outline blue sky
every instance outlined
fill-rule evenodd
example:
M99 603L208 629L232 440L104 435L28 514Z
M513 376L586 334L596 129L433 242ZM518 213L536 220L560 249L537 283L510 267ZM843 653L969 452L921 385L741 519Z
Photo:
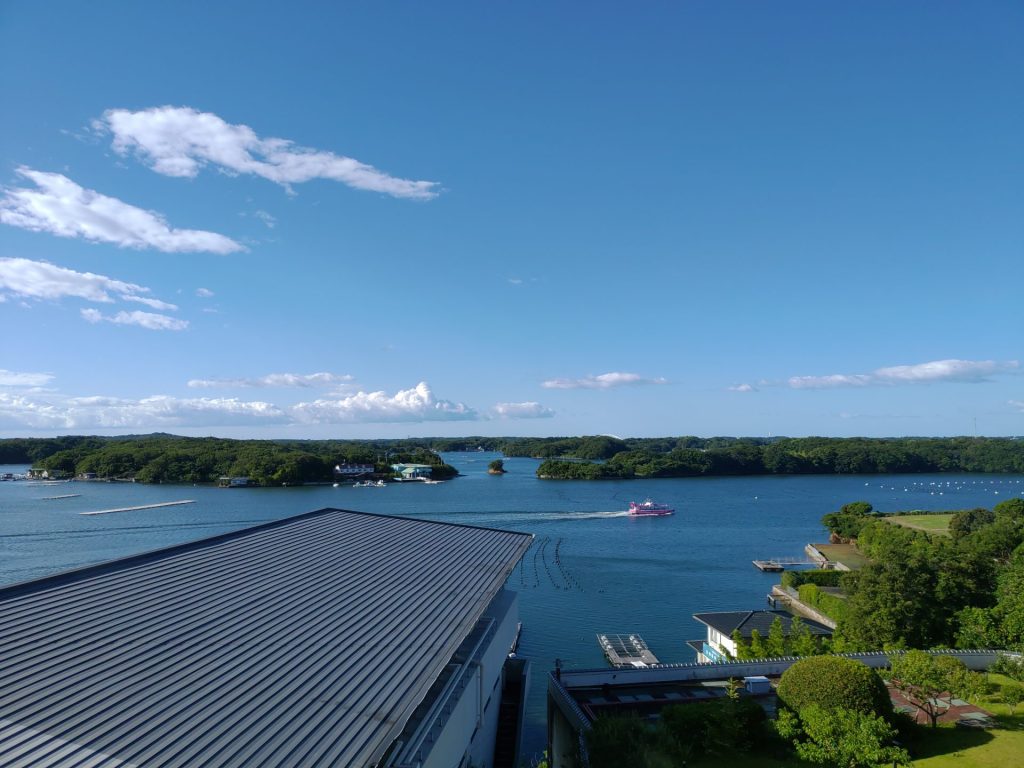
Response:
M1024 239L1024 8L1018 3L675 3L357 4L8 2L0 10L0 436L161 431L232 436L352 437L473 434L924 435L1024 433L1022 262Z

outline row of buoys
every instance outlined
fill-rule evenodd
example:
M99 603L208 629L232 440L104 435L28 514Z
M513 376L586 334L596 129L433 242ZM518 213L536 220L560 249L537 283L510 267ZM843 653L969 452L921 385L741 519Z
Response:
M563 589L568 590L575 588L583 592L582 587L572 574L565 569L561 560L561 547L564 539L560 537L556 543L554 553L554 557L555 563L565 583Z

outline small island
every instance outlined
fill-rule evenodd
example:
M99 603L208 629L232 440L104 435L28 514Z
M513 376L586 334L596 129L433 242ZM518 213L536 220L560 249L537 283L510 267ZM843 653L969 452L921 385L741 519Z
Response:
M488 468L488 474L495 475L502 475L506 473L502 459L496 459L491 461Z

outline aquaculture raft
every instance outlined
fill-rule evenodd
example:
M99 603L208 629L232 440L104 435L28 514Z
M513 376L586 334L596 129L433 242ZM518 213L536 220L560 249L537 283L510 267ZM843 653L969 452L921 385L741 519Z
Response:
M634 667L641 668L660 663L656 656L649 650L646 644L640 636L636 634L623 635L617 634L598 634L597 638L604 654L613 667Z

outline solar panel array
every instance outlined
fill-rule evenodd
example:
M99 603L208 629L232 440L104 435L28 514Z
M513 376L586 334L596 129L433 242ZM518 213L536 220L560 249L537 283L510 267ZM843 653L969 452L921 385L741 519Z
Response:
M0 590L0 766L370 766L376 764L529 546L528 534L337 510L322 510L257 527Z

